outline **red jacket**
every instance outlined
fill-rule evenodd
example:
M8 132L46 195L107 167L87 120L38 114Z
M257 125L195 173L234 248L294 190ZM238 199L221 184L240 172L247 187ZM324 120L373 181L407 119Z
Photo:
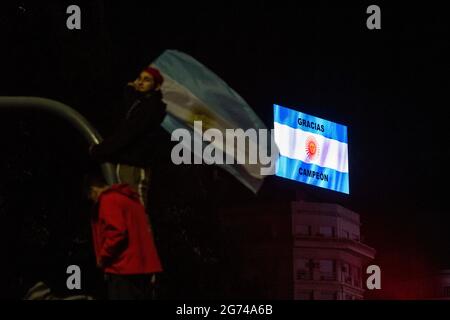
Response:
M92 226L94 245L97 260L104 268L104 272L116 274L144 274L161 272L162 268L154 242L151 229L146 212L142 204L140 203L138 194L127 185L123 184L113 186L105 191L99 196L98 203L98 215L94 216L92 220Z

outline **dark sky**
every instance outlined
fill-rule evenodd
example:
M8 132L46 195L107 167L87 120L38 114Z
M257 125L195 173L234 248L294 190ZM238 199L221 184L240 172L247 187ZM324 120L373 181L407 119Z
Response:
M267 125L271 127L273 102L349 126L350 196L339 195L271 177L263 191L275 201L282 198L287 190L301 189L320 201L336 201L360 213L367 242L378 250L381 257L391 257L403 253L410 258L419 250L434 264L450 266L447 199L448 123L446 108L449 104L449 20L444 8L426 3L419 5L381 5L382 29L373 31L366 29L366 8L370 3L352 6L307 1L284 4L280 2L212 2L208 5L178 4L159 2L136 2L78 1L82 11L82 31L68 31L65 26L67 1L45 4L29 1L2 1L0 15L0 31L2 44L0 48L0 95L35 95L56 99L75 107L105 133L110 130L112 109L116 108L123 84L132 79L141 67L148 64L165 49L176 49L190 54L215 72L246 99ZM51 136L54 143L66 147L69 133L61 129L59 137ZM8 138L13 145L17 138L12 133ZM73 142L80 151L83 142ZM251 197L245 193L239 202Z

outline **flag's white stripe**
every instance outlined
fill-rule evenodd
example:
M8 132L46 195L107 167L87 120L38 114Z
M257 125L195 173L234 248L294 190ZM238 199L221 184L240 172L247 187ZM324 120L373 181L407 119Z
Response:
M233 154L239 155L248 154L250 147L247 143L243 150L238 144L233 141L225 141L226 129L234 129L238 128L237 124L232 124L216 113L212 112L207 104L202 101L185 87L174 80L164 73L162 73L165 80L161 88L163 95L163 99L167 104L167 112L182 122L190 128L193 128L193 122L197 115L203 122L203 132L212 127L222 132L224 145L222 145L216 141L212 142L216 149L222 150L224 154L228 154L235 158ZM262 179L261 172L261 163L253 164L246 163L242 165L247 172L253 177L258 179ZM257 150L257 141L250 140L250 144ZM236 151L231 154L231 150Z
M348 147L346 143L343 143L336 140L326 138L320 135L294 128L275 122L274 125L275 132L274 133L275 142L279 149L281 155L292 159L296 159L305 162L329 168L346 173L348 172ZM311 136L316 139L319 150L319 154L312 160L308 159L306 148L306 139Z

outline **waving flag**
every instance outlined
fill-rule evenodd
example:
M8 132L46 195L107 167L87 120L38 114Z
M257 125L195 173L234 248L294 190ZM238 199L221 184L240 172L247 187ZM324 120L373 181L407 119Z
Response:
M347 143L347 127L342 125L280 106L274 104L274 129L275 141L280 153L276 168L276 175L308 184L344 193L349 194L348 150Z
M167 50L150 65L160 70L165 80L161 88L164 100L167 104L167 115L162 124L163 128L171 133L178 128L183 128L189 130L192 138L201 136L202 132L195 132L194 121L202 121L204 130L212 128L220 130L225 138L225 129L241 129L245 130L252 128L257 130L267 128L246 102L231 88L225 82L203 65L190 56L181 52L173 50ZM256 193L263 181L264 176L260 173L261 164L238 164L221 164L220 166L232 174L246 186ZM232 141L227 141L223 144L213 141L214 146L236 159L239 154L246 156L250 148L242 149ZM190 148L195 157L202 157L201 150ZM256 146L258 142L250 137L249 144ZM228 143L234 143L234 148L225 148ZM188 147L193 146L193 141Z

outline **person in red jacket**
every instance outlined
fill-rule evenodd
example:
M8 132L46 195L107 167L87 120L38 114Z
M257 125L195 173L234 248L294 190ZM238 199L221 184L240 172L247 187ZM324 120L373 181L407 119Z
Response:
M95 208L92 223L93 242L98 267L105 273L108 298L114 300L121 299L150 299L153 295L153 287L156 273L162 272L162 266L154 243L152 230L144 207L140 201L138 193L127 184L118 184L110 186L99 176L90 176L87 181L88 196L95 204Z

